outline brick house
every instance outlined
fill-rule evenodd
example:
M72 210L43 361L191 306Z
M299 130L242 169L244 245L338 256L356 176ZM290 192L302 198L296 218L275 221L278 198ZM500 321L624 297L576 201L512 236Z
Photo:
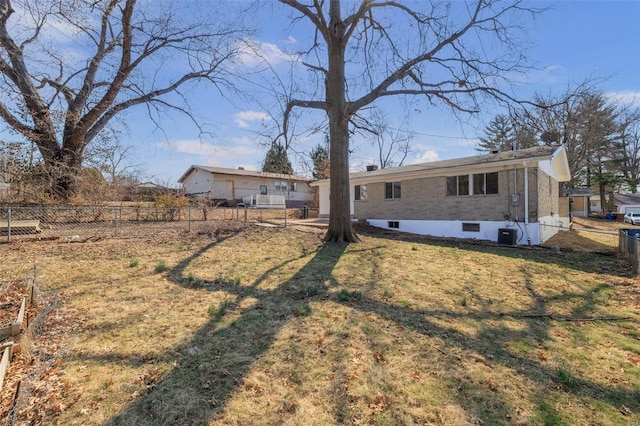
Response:
M310 179L304 177L292 175L252 171L237 169L192 165L177 181L183 185L184 195L216 204L226 202L230 204L237 203L248 197L254 197L258 195L283 197L288 208L294 207L311 206L315 199L315 190L309 185Z
M501 231L508 230L518 244L541 244L562 229L568 229L570 220L568 198L560 196L560 182L569 181L570 174L564 146L544 146L515 151L489 154L350 174L351 212L356 219L365 221L374 226L418 234L449 237L470 238L499 241ZM319 189L320 216L329 216L329 179L311 183Z

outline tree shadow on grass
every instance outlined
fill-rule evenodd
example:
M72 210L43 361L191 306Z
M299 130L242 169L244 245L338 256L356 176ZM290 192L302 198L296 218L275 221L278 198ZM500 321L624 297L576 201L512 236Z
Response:
M225 280L204 281L201 288L228 293L229 299L218 306L210 321L198 330L189 342L160 357L175 360L177 366L108 423L112 425L149 424L208 424L219 416L252 368L277 340L278 333L295 317L308 315L311 301L329 301L340 304L356 312L372 314L401 328L429 338L441 355L439 360L445 371L464 370L469 360L462 357L476 356L489 366L501 366L534 384L530 397L536 406L537 416L544 421L563 420L562 416L543 392L548 388L577 397L586 397L615 406L623 406L635 413L640 412L640 392L618 384L603 385L519 352L511 344L519 341L552 340L548 332L554 319L549 315L552 305L568 300L583 302L573 312L584 317L594 312L592 292L574 292L546 297L538 292L529 280L524 285L532 304L525 311L493 312L490 305L482 305L479 309L454 312L446 309L424 310L398 306L360 294L355 298L341 298L339 293L330 293L329 288L341 285L330 276L348 246L326 244L313 254L305 252L269 269L248 286ZM456 401L470 416L486 424L511 424L518 414L511 397L498 387L457 376L444 378ZM347 391L347 366L338 362L334 367L333 418L337 424L350 422L354 417L352 402ZM178 285L193 286L184 277L184 271L191 263L218 243L213 241L179 263L168 276ZM263 283L293 262L302 261L310 256L309 261L297 270L293 276L272 289L260 288ZM443 323L442 318L476 321L479 332L471 336ZM510 328L497 320L506 317L515 318L524 325L520 328ZM540 316L527 317L532 311Z
M389 302L366 297L348 302L336 301L359 311L372 313L390 323L440 341L444 361L428 360L435 363L444 362L444 371L462 371L475 357L490 368L498 367L505 369L533 384L528 400L534 405L534 419L545 424L572 424L574 420L556 406L558 394L579 399L579 404L590 400L595 401L594 406L603 403L613 408L613 416L619 417L611 423L625 424L625 416L640 413L640 387L633 385L633 373L628 374L630 381L616 381L609 383L583 376L562 363L549 361L536 350L557 339L549 331L561 321L577 321L578 324L599 324L590 320L601 317L600 305L612 291L610 285L602 283L591 288L546 295L536 287L530 268L522 267L520 271L524 278L524 290L531 302L525 308L506 311L496 311L490 302L479 299L479 307L456 310L441 309L429 310L414 309L407 306L393 306ZM463 379L450 377L448 389L455 389L457 403L482 424L514 424L522 412L507 393L500 391L501 385L490 380L480 383L467 376ZM604 321L615 321L632 327L638 320L636 315L629 316L605 315ZM463 323L471 320L477 328L475 333L462 332L454 325L458 320ZM557 308L568 303L574 306L566 315L557 315ZM533 354L518 350L517 344L524 344L530 347ZM519 328L499 321L505 319L519 322ZM436 242L436 246L452 246ZM481 248L482 252L494 252ZM602 273L599 267L593 269Z
M443 371L465 371L465 363L483 362L488 368L505 367L535 384L538 393L532 392L532 401L536 406L536 415L543 419L564 419L563 422L549 424L568 424L572 422L553 408L555 401L549 399L548 391L556 391L581 398L587 397L618 408L624 407L634 413L640 413L640 390L632 390L620 384L605 385L580 377L570 370L522 354L512 348L511 343L527 341L534 347L553 339L547 334L553 320L545 315L549 304L560 302L556 297L551 300L539 295L529 287L533 300L532 309L543 314L539 317L526 317L527 312L494 313L480 310L468 313L458 313L441 310L435 311L399 307L366 297L356 301L346 302L336 301L359 311L372 313L403 328L437 340L442 358L438 363L444 363ZM487 382L483 383L467 378L463 380L449 376L449 388L455 390L456 400L472 418L479 419L482 424L512 424L517 417L519 408L509 401L509 396L500 390L505 384ZM454 328L439 324L438 319L457 320L472 319L483 325L473 337ZM516 318L525 326L521 329L508 328L495 321L507 317ZM576 311L584 314L589 311L590 295L574 293L563 296L569 299L583 298L586 305Z
M198 330L189 342L175 349L177 366L166 375L145 394L139 397L118 415L109 421L109 425L154 424L207 424L224 408L227 401L254 364L273 344L279 331L296 316L304 316L310 311L309 302L325 296L326 288L320 289L318 284L306 282L309 275L328 277L347 246L328 244L321 247L306 264L289 279L274 289L261 289L260 285L270 276L290 263L308 256L305 252L297 258L288 260L266 271L248 287L224 280L205 282L201 285L208 290L224 292L233 297L219 306L209 322ZM211 242L178 264L169 275L170 279L181 285L189 285L183 276L183 271L190 263L215 246L218 242ZM224 321L228 317L232 317L233 321Z
M616 249L578 235L572 237L582 249L560 248L560 252L554 252L550 248L538 246L504 246L488 241L426 236L384 230L371 227L366 227L361 230L361 235L397 241L402 241L441 247L455 247L463 250L494 254L510 258L525 258L530 261L543 264L556 264L562 267L578 270L583 272L604 273L614 276L625 277L634 276L630 265L618 259Z

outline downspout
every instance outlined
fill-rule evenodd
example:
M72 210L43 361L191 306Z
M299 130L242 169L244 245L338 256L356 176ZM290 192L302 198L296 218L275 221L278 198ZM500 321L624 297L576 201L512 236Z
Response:
M514 194L517 194L518 189L517 178L517 169L515 165L513 170L514 176ZM514 221L517 222L519 218L518 213L519 207L517 204L513 206L514 208ZM513 205L513 201L511 204Z
M528 173L528 169L526 161L523 162L524 170L524 222L525 234L527 238L527 244L531 246L531 240L528 227L529 223L529 192Z

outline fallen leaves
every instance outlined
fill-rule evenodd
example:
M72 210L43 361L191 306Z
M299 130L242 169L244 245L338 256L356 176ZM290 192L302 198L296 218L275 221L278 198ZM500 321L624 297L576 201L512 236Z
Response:
M628 355L628 361L636 365L640 365L640 359L639 357L635 357L630 355L629 357Z

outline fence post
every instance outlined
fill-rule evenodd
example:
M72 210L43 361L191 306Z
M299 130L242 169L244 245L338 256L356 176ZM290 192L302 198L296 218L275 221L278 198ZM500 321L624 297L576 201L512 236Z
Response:
M192 229L191 226L192 226L191 221L191 206L188 206L188 231L190 234Z
M8 225L7 230L7 241L10 242L11 242L11 207L9 207L8 209L8 213L7 220L8 218L7 225Z
M119 233L119 209L117 208L114 209L115 217L115 235L117 236Z

